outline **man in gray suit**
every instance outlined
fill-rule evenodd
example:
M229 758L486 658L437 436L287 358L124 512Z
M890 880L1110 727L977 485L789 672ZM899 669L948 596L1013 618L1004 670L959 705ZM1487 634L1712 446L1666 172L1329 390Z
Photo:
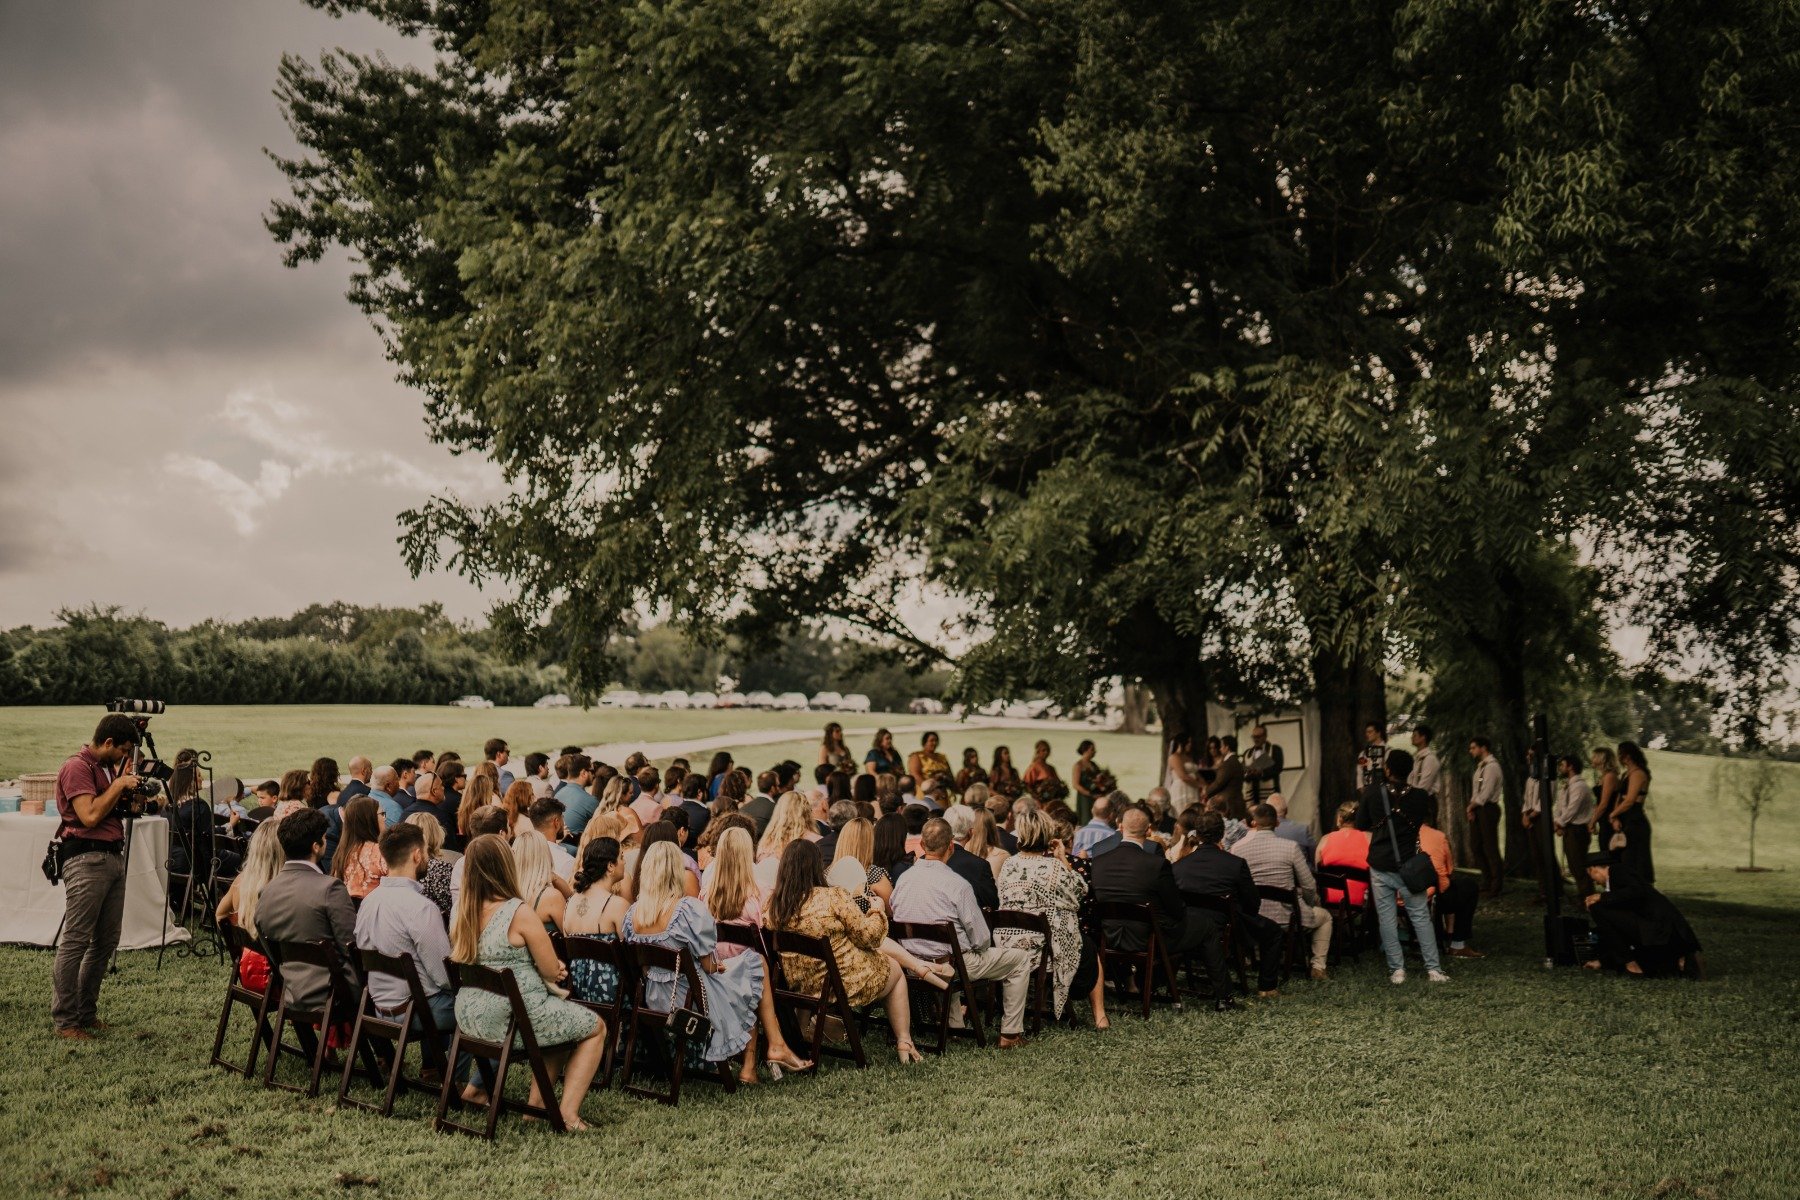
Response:
M287 860L282 870L263 888L256 911L257 934L266 941L307 942L328 941L338 947L346 962L355 962L355 910L343 881L322 873L316 862L326 836L326 820L317 810L305 809L283 818L277 832ZM323 1005L329 984L319 968L297 964L282 967L282 983L289 1007L308 1009Z

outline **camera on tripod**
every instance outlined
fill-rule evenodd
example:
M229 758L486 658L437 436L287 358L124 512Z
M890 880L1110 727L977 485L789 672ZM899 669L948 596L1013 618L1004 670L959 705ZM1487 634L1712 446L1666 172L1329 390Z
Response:
M140 743L149 753L140 758L133 769L139 777L138 785L122 796L118 806L126 817L144 816L152 807L156 799L165 793L167 781L173 776L173 768L156 757L155 743L148 730L149 718L166 712L165 701L117 698L106 703L106 711L130 716L138 731Z

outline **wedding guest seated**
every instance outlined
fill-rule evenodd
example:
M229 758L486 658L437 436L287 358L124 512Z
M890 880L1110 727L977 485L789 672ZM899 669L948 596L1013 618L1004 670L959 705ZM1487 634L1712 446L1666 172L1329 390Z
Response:
M1094 858L1116 848L1121 839L1114 826L1116 816L1114 795L1108 794L1095 799L1090 820L1076 831L1072 853L1077 857Z
M1014 803L1011 798L993 793L984 785L980 785L981 803L993 817L999 829L999 845L1009 854L1017 853L1017 841L1013 826L1013 815ZM973 804L974 800L966 794L965 801Z
M716 924L734 924L754 928L761 926L764 906L762 896L754 877L754 850L748 830L734 825L724 831L717 844L709 879L703 881L702 896ZM722 962L745 951L746 947L731 943L721 943L714 952Z
M968 837L962 844L969 853L985 861L997 880L1005 862L1010 858L1010 853L1000 844L999 827L991 813L982 805L960 805L956 807L967 808L972 815L972 828Z
M755 879L764 896L772 892L778 872L781 855L790 842L804 837L812 826L808 803L799 793L790 791L782 795L777 802L764 832L758 842L756 856Z
M1420 849L1431 857L1438 876L1437 905L1450 941L1449 956L1474 959L1486 956L1468 945L1481 887L1474 877L1456 874L1449 839L1437 826L1438 818L1435 806L1427 810L1418 835Z
M766 1059L773 1065L801 1071L812 1066L793 1052L782 1035L761 955L744 954L723 963L716 957L717 935L714 920L703 902L684 894L684 869L679 850L670 840L648 845L640 859L637 898L627 912L622 929L625 941L646 943L684 952L696 961L710 1021L709 1041L701 1056L708 1062L721 1063L741 1053L740 1083L757 1083L757 1029L760 1024L767 1046ZM687 1004L687 978L659 968L646 973L645 1002L661 1011Z
M1176 828L1175 817L1171 810L1169 792L1165 787L1154 787L1145 795L1144 806L1151 819L1150 833L1166 843L1175 836Z
M321 872L316 860L323 852L327 821L317 810L307 809L284 818L275 827L286 861L278 874L263 887L255 912L255 925L264 942L327 942L338 948L347 963L354 962L355 908L342 880ZM281 968L283 991L291 1008L308 1009L321 1007L329 990L329 980L322 969L306 964L287 964ZM307 1038L302 1036L302 1048L311 1051Z
M352 900L360 900L372 891L386 871L385 863L381 856L378 843L385 824L385 818L376 798L372 795L358 797L344 807L341 833L331 867L332 874L343 881Z
M406 822L384 831L378 844L388 869L358 911L355 928L357 946L393 957L411 956L436 1028L441 1032L446 1050L455 1026L455 1000L444 964L450 953L450 944L439 908L425 893L419 880L429 861L425 835L419 826ZM379 1012L394 1014L413 999L405 981L378 972L368 976L368 991ZM476 1087L464 1087L464 1099L484 1103L487 1097ZM455 1064L456 1079L467 1081L468 1061Z
M885 813L875 822L873 832L874 842L871 854L870 888L880 893L890 907L893 883L904 869L911 864L913 855L907 848L909 833L906 818L898 812Z
M774 770L766 770L757 776L755 793L747 798L738 810L755 824L754 838L760 840L768 825L773 814L776 802L774 797L778 792L779 777Z
M397 795L400 790L400 776L394 766L385 765L372 768L370 787L367 795L378 803L386 825L400 824L403 820L402 802Z
M1094 900L1150 905L1154 913L1157 927L1175 962L1197 950L1207 930L1191 915L1177 888L1170 864L1162 854L1147 852L1149 817L1141 808L1130 807L1120 816L1120 845L1092 859L1088 879ZM1109 921L1103 926L1108 945L1131 953L1145 949L1146 935L1141 925L1131 922Z
M567 976L541 921L520 898L512 853L503 837L491 833L472 838L461 862L465 867L462 899L451 928L451 956L454 960L512 972L536 1041L544 1052L553 1083L559 1073L564 1076L559 1109L570 1130L586 1129L579 1109L602 1059L606 1029L603 1021L590 1010L566 999L562 983ZM507 999L489 992L467 987L457 995L454 1008L458 1026L474 1037L497 1042L505 1038L512 1011ZM534 1077L528 1102L546 1106L553 1098L541 1095Z
M789 931L828 941L850 1004L857 1009L883 999L901 1063L916 1063L923 1060L910 1038L910 1010L906 978L898 964L880 952L888 926L881 899L872 896L868 911L860 911L844 889L826 884L817 845L798 839L785 849L766 917L768 929ZM793 988L816 995L824 984L824 969L814 959L788 954L783 956L783 970Z
M1598 957L1584 964L1589 970L1609 969L1636 976L1661 976L1679 974L1702 979L1701 945L1689 923L1673 903L1619 856L1596 852L1587 858L1587 874L1598 890L1584 898L1598 938Z
M1260 992L1275 992L1279 981L1279 963L1276 949L1282 936L1280 927L1260 915L1261 902L1248 862L1223 848L1226 819L1218 807L1206 806L1191 819L1192 829L1186 834L1187 852L1172 869L1178 890L1187 894L1227 897L1236 907L1236 927L1258 955ZM1225 957L1223 938L1228 926L1226 916L1209 910L1190 910L1201 926L1202 933L1197 946L1211 986L1216 1010L1222 1011L1236 1007L1236 988ZM1184 825L1195 810L1192 806L1182 814Z
M217 906L215 916L219 922L234 921L243 932L253 939L259 936L256 918L261 894L268 884L281 870L286 860L280 840L278 823L268 822L258 827L251 838L238 873ZM244 986L258 992L265 992L269 981L269 961L263 954L254 950L245 950L239 965L239 977Z
M549 930L559 929L565 910L567 896L573 889L556 875L548 841L540 834L533 830L517 835L512 843L514 869L520 889L519 895Z
M1050 928L1052 964L1052 1011L1059 1019L1069 1012L1067 1005L1070 996L1086 996L1096 1029L1109 1028L1104 1002L1104 982L1094 943L1081 929L1079 912L1089 886L1070 865L1067 846L1052 839L1052 825L1035 811L1023 811L1015 819L1018 851L1002 865L997 883L1001 908L1043 915ZM1037 954L1041 936L1024 930L1006 929L995 932L996 943L1011 949L1021 949Z
M584 849L573 883L574 895L567 901L563 925L565 935L593 937L605 941L618 941L621 935L624 915L629 905L609 889L622 877L619 843L610 836L591 840ZM576 959L569 964L571 989L575 998L600 1005L611 1005L617 997L619 984L618 971L612 964L593 959Z
M414 782L413 793L402 806L403 820L408 821L416 814L431 815L443 829L454 819L454 808L450 806L443 778L432 771L418 774Z
M921 833L920 858L894 883L893 919L916 923L946 923L952 925L971 981L995 980L1001 983L1003 1008L999 1046L1006 1050L1022 1045L1027 992L1037 956L1029 951L997 946L967 879L947 865L954 848L950 825L941 818L927 821ZM943 954L943 947L917 939L900 942L908 952L923 958ZM960 1007L952 1011L951 1025L959 1027L966 1023ZM975 860L985 874L986 866Z
M1339 805L1336 814L1336 828L1320 840L1315 851L1315 861L1318 868L1347 867L1368 870L1368 855L1371 833L1355 827L1356 801L1345 801ZM1348 901L1351 907L1360 909L1366 902L1368 884L1358 881L1348 881ZM1328 906L1341 903L1345 895L1342 888L1325 888L1321 897Z
M942 818L950 827L954 844L946 865L970 884L980 908L990 910L998 907L998 895L993 870L985 859L970 852L965 846L973 831L975 819L974 810L964 805L954 805L944 813Z
M569 833L579 838L598 808L598 798L591 789L595 778L594 762L586 754L578 753L562 757L557 764L557 772L560 782L553 794L564 806L564 819Z
M750 836L752 865L755 860L755 845L757 838L754 821L738 812L734 811L719 815L709 824L693 854L701 870L701 888L703 895L709 884L717 858L719 842L731 828L740 828Z
M425 869L419 878L423 892L439 909L444 920L449 921L453 900L451 882L457 856L446 854L443 848L444 837L443 828L437 820L428 813L420 812L407 817L406 824L418 828L423 839L427 861Z
M547 796L533 802L528 813L534 830L542 836L549 845L556 876L566 882L573 877L575 866L574 856L564 843L568 833L564 820L565 809L561 801L553 797Z
M832 803L828 808L818 844L821 860L829 863L835 855L836 843L842 829L852 820L857 819L858 811L853 801L841 800Z
M251 802L246 811L245 816L254 821L261 822L274 815L276 805L280 797L280 785L276 780L270 779L255 784L251 791Z
M876 865L877 843L874 823L860 817L846 824L839 837L836 856L825 876L827 884L844 890L863 913L877 907L888 908L894 888L889 873ZM892 940L884 938L879 947L882 953L892 959L905 971L941 990L955 972L949 965L920 959ZM889 826L890 853L903 845L904 822L894 814L894 823Z
M1289 807L1287 799L1278 792L1269 796L1267 803L1276 812L1277 822L1274 828L1274 835L1292 842L1300 848L1309 867L1314 863L1316 845L1312 830L1300 822L1291 820L1288 815Z
M470 814L468 821L469 840L479 836L499 836L510 842L512 835L511 822L505 810L496 805L484 805ZM449 884L453 907L460 894L465 866L464 858L459 858L453 865Z
M1294 892L1303 927L1310 935L1310 971L1312 980L1324 981L1332 931L1332 917L1320 904L1315 881L1301 846L1277 833L1278 813L1273 804L1257 804L1250 809L1252 830L1230 851L1250 864L1253 881L1260 887L1275 887ZM1291 916L1290 907L1275 900L1263 899L1259 909L1261 915L1286 930Z
M906 853L915 855L919 852L920 840L924 826L932 817L931 810L922 805L914 804L906 804L899 811L906 823L908 834L905 844Z

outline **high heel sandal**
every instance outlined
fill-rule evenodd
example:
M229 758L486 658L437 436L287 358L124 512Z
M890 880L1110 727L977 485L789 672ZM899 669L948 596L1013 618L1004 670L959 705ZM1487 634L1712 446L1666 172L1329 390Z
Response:
M928 968L934 964L927 964L928 969L921 973L907 972L909 977L925 983L941 991L948 990L950 980L953 976L953 971L948 975L943 975L934 970Z
M911 1041L905 1041L897 1044L896 1049L899 1060L904 1066L923 1062L923 1056Z

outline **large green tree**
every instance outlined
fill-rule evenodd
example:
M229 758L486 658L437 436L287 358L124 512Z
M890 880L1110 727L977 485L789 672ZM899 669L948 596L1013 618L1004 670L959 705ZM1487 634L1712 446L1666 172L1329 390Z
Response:
M1792 620L1776 599L1797 535L1776 526L1796 463L1779 448L1729 456L1750 415L1786 403L1793 318L1788 217L1777 209L1794 135L1772 101L1795 77L1792 22L1774 2L1709 5L1416 0L1292 6L1224 2L559 4L476 0L344 2L433 41L438 66L425 71L344 54L283 62L280 95L303 147L270 225L296 263L343 244L359 261L350 297L373 316L441 441L500 462L514 494L489 507L443 496L408 519L411 561L506 579L517 595L496 615L515 636L553 629L578 680L605 679L607 634L638 609L749 633L832 616L932 658L941 651L898 619L903 590L919 577L966 599L978 644L961 659L967 691L1042 688L1071 699L1111 674L1148 682L1171 731L1199 728L1206 697L1268 703L1312 691L1324 706L1327 760L1347 759L1359 723L1380 713L1386 661L1448 644L1440 663L1476 661L1496 693L1497 735L1516 761L1532 696L1526 667L1537 567L1582 538L1609 586L1634 566L1618 549L1677 545L1715 495L1703 482L1723 462L1744 463L1755 537L1705 547L1730 562L1722 605L1663 571L1634 598L1705 637L1747 589L1772 600L1758 620ZM1348 779L1326 770L1323 801Z

